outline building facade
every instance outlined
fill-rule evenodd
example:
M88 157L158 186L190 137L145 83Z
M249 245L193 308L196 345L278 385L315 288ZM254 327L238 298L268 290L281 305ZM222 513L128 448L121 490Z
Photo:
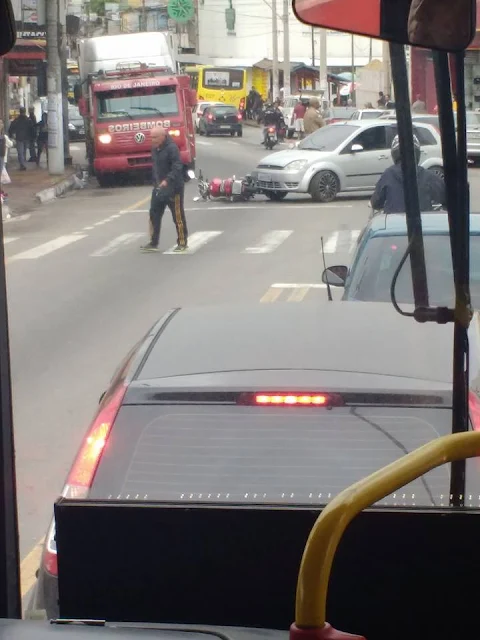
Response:
M271 4L265 0L198 0L198 53L202 58L221 59L230 58L235 60L237 65L248 66L248 60L272 59L273 53L272 18ZM349 69L366 65L370 60L382 58L382 43L368 38L329 31L327 37L327 65L330 70ZM319 31L302 23L296 18L289 1L289 10L290 60L316 66L319 62ZM283 2L277 2L277 14L278 58L283 60ZM226 11L233 9L233 22L230 16L227 26Z

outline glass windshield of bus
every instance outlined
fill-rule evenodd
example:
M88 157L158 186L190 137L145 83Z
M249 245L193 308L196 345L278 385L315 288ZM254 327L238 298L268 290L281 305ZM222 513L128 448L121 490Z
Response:
M170 116L179 114L178 102L176 92L176 86L157 86L155 87L146 87L103 92L97 93L98 106L97 115L99 121L102 121L119 118L137 118L151 115Z
M206 69L204 72L204 84L205 88L236 89L234 90L243 89L243 82L244 72L239 69L228 69L220 68L218 69Z

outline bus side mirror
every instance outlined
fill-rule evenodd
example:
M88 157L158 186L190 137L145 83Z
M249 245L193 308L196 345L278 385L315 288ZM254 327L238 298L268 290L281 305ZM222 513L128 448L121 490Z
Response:
M83 97L80 97L77 102L78 107L80 114L82 117L86 117L88 114L87 100Z

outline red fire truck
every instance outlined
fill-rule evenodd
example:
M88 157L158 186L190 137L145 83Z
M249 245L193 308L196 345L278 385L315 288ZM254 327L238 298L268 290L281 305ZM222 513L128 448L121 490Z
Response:
M79 109L86 122L86 147L90 168L95 174L100 185L107 186L112 184L117 174L145 170L151 168L151 151L150 130L157 125L165 127L178 145L182 160L187 169L194 169L196 152L192 110L196 102L196 95L189 87L189 76L174 76L167 69L142 67L138 69L119 69L90 77L87 84L87 95L82 95L78 100Z

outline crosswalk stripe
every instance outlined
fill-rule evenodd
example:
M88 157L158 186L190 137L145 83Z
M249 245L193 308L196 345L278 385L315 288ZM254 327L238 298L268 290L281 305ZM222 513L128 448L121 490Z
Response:
M10 237L4 237L4 244L9 244L13 242L14 242L19 239L18 237L14 237L8 236Z
M30 260L45 256L57 250L84 238L87 236L83 234L75 234L71 235L60 236L50 241L28 250L15 255L9 258L9 262L20 260Z
M324 250L325 254L333 254L339 252L345 252L349 253L354 250L356 242L360 234L360 230L341 230L333 232L329 235L324 243Z
M281 245L293 232L293 230L273 230L263 235L257 245L245 248L243 253L250 254L256 254L271 253Z
M90 253L91 257L103 257L108 256L116 252L119 248L130 244L145 237L145 233L141 232L137 232L135 233L129 233L123 234L115 238L98 250L91 254Z
M199 249L210 241L219 236L224 232L222 231L199 231L201 232L196 232L189 236L188 241L188 249L185 251L178 254L178 255L191 254L195 253ZM162 253L168 255L171 254L176 254L175 250L176 244L168 250Z

